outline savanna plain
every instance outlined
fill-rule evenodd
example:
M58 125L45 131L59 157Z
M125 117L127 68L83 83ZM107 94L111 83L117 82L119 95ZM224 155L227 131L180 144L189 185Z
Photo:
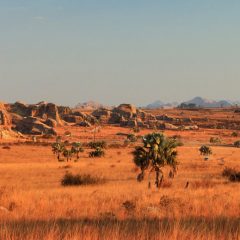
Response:
M149 189L147 178L141 182L137 182L137 176L141 171L134 165L132 153L135 145L141 145L141 139L128 145L124 144L125 136L117 133L131 134L132 129L117 126L103 125L96 134L96 140L105 140L108 146L105 151L105 156L100 158L89 158L90 149L86 147L80 155L79 161L59 162L52 151L51 144L56 139L40 139L36 142L31 141L1 140L0 153L0 239L9 240L62 239L66 240L75 239L136 239L141 240L150 239L193 239L197 240L210 239L240 239L240 187L239 182L233 182L222 175L225 167L239 169L240 161L240 148L235 147L231 144L238 139L232 135L233 130L221 129L205 129L183 131L179 130L167 130L161 131L167 136L177 136L183 144L177 148L178 154L177 159L179 163L177 173L173 179L168 177L169 171L168 167L164 168L164 179L161 187L156 188L154 184L154 175L151 180L152 184ZM56 128L57 133L68 141L79 141L85 143L92 141L93 135L92 130L81 127L67 126ZM98 179L95 184L75 186L62 186L61 181L66 173L89 175ZM207 161L199 153L199 147L205 143L211 146L212 154ZM154 131L151 129L142 129L138 134L143 136ZM211 137L221 138L221 143L208 143ZM166 111L171 115L178 115L180 110ZM225 117L226 113L218 112L215 118ZM203 115L211 120L212 115ZM66 136L66 131L70 132L72 136ZM190 118L192 113L187 111Z

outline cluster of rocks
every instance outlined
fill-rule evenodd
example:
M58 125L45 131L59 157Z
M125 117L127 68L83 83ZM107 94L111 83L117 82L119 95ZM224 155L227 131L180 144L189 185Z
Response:
M178 130L176 129L195 130L199 128L195 125L183 127L182 122L187 123L192 123L190 119L177 119L166 116L168 115L155 116L149 113L143 111L130 104L122 104L117 107L113 108L112 110L104 108L98 109L92 112L92 115L99 121L104 124L114 124L119 125L123 127L131 127L152 128L163 129Z
M9 104L8 108L12 116L12 124L14 125L13 129L21 133L26 134L38 135L47 134L56 135L55 127L62 126L64 123L60 116L58 107L54 104L50 103L42 102L35 104L28 105L21 102L17 102L13 104ZM64 110L61 106L61 110L64 111Z
M90 127L96 123L96 118L89 114L83 113L79 111L73 111L75 112L71 112L68 114L63 114L62 117L63 120L68 123L74 124L75 126Z
M0 129L6 133L6 131L16 134L39 135L57 135L56 128L66 125L86 127L90 127L96 123L116 125L124 127L134 127L158 129L165 129L176 130L180 129L191 130L195 130L199 128L195 125L189 125L193 121L190 119L178 119L164 115L155 116L140 109L137 109L134 105L128 104L122 104L117 107L111 109L109 108L100 108L88 114L76 109L74 110L68 107L58 106L52 103L41 102L37 104L26 104L21 102L17 102L13 104L0 104ZM188 124L188 126L184 127L183 123Z

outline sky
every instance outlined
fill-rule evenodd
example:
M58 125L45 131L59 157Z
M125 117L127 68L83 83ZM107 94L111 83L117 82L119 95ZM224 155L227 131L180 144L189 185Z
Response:
M91 100L110 105L114 105L122 103L132 103L138 105L143 105L159 100L167 102L188 100L196 96L200 96L212 99L224 99L239 100L240 76L240 0L234 0L131 0L23 0L0 0L0 100L7 102L14 102L19 100L29 103L36 103L43 100L59 104L73 106L80 102Z

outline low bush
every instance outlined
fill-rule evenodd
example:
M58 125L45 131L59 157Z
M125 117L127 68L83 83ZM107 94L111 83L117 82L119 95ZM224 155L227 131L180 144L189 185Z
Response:
M220 144L221 143L221 139L217 137L211 137L209 141L210 141L210 143L216 144Z
M239 148L240 146L240 140L234 142L234 147L235 147Z
M105 180L103 178L95 177L92 176L88 174L89 175L82 175L76 174L78 175L74 175L71 173L66 173L61 181L61 184L64 186L70 186L87 185L92 185L101 184L105 182Z
M128 134L127 139L131 142L136 142L137 141L137 137L133 134Z
M89 157L93 158L96 157L104 157L105 155L105 154L104 150L100 147L96 147L96 149L95 150L90 152L89 155Z
M99 148L106 149L107 148L107 144L106 141L97 141L95 142L90 142L88 143L88 147L92 148L90 149L95 149L99 147Z
M240 171L235 170L237 169L231 168L226 167L223 171L222 174L223 177L227 177L230 181L235 182L240 182Z
M238 133L236 132L232 132L231 136L234 137L238 137Z

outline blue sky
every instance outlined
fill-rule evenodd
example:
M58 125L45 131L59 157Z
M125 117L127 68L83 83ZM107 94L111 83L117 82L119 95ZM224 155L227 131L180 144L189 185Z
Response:
M0 99L7 102L12 102L19 100L32 103L44 100L72 106L79 102L93 100L108 104L116 104L124 102L129 102L139 105L143 105L156 100L171 101L182 101L198 95L213 99L226 99L239 100L240 76L240 2L231 0L173 0L169 1L153 0L94 0L43 0L39 1L27 0L0 0Z

